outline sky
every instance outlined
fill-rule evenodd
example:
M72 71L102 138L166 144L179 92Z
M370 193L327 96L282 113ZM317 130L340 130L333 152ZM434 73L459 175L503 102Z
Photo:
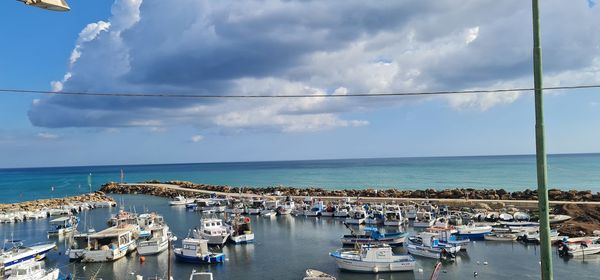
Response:
M532 87L532 38L530 2L521 0L357 1L285 1L117 0L94 1L70 0L71 11L65 13L45 11L14 1L0 1L0 88L90 92L238 95L242 94L267 95L386 93ZM284 160L424 156L535 154L533 97L529 91L498 94L463 94L443 96L340 98L237 99L147 98L60 96L47 94L0 94L0 168L46 166ZM562 1L541 1L542 44L545 86L562 86L600 84L600 9L593 0ZM546 140L548 153L600 153L600 89L577 90L549 91L545 94Z

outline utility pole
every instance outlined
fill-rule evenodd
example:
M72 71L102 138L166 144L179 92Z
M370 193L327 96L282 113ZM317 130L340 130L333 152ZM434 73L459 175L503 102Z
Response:
M536 138L536 157L537 169L538 199L540 236L541 280L553 280L551 246L549 238L550 229L549 220L549 209L547 183L547 159L545 149L544 131L543 110L543 101L542 60L540 39L539 0L532 0L533 28L533 40L534 46L533 50L535 101L535 112L536 122L535 126Z

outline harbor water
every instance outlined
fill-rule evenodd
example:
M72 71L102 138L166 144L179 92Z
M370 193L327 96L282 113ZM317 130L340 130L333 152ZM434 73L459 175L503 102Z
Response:
M105 166L0 169L0 189L3 194L0 198L0 203L9 203L42 198L61 197L74 195L89 191L88 176L91 172L92 189L97 189L103 184L109 181L119 182L122 169L125 182L141 182L149 180L176 180L191 181L196 183L260 187L280 185L299 187L321 187L331 189L353 188L357 189L372 188L422 189L427 188L439 189L460 187L485 188L503 188L508 191L523 190L527 188L536 189L535 157L531 155L515 156L442 157L416 158L391 158L263 162L217 163ZM549 156L549 186L552 188L600 191L600 154L566 154Z
M324 217L316 218L288 216L267 217L252 216L252 227L256 237L255 244L237 245L226 245L222 250L226 255L226 261L221 264L204 265L179 263L171 259L174 279L188 279L193 268L199 271L211 271L216 279L242 279L246 280L271 279L302 279L304 272L307 268L317 269L331 274L340 279L389 279L430 279L435 260L417 257L417 267L414 272L363 274L339 271L334 261L328 253L341 247L340 237L348 232L340 219ZM467 252L459 253L454 263L444 264L440 279L539 279L539 246L517 242L505 242L477 241L468 245ZM143 264L136 253L111 263L70 263L64 253L68 245L68 238L54 239L59 244L58 249L48 254L46 262L47 267L59 267L62 274L71 273L78 279L89 279L94 276L98 279L135 279L135 275L143 275L145 279L155 276L166 277L168 261L168 251L155 256L146 256ZM180 239L173 244L179 246L182 239L188 235L189 230L199 225L200 213L187 211L184 207L168 206L168 199L143 195L114 195L115 200L120 202L126 210L138 212L154 211L164 216L173 233ZM596 279L600 272L600 256L565 259L560 258L554 249L553 256L555 279ZM11 224L0 224L0 234L6 239L22 239L26 244L47 241L48 219ZM79 230L84 230L84 224L90 225L97 230L106 229L106 222L110 216L118 211L117 207L88 210L78 214L81 219ZM396 252L405 252L405 248L395 248Z

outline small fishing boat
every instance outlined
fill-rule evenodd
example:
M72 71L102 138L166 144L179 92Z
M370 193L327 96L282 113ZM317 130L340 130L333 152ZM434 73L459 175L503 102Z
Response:
M457 235L462 238L468 238L472 240L483 240L485 235L490 234L492 230L492 227L487 225L474 225L472 224L468 225L456 226L457 231Z
M184 262L204 264L209 263L220 263L224 262L225 256L223 253L213 253L208 250L208 242L206 239L186 238L182 240L182 248L175 248L173 252L176 258L176 260Z
M553 224L557 223L561 223L571 219L573 217L566 215L551 215L553 214L549 215L549 223Z
M6 280L57 280L59 276L59 268L49 269L45 269L41 262L31 260L26 262L25 262L18 265L12 269L10 275Z
M263 200L252 200L251 202L250 200L250 205L248 208L248 214L255 215L261 214L260 213L261 211L265 209L265 201Z
M529 221L530 217L530 215L524 212L516 212L512 214L514 221Z
M87 232L74 234L71 241L70 246L65 253L69 258L70 261L75 261L83 259L84 252L87 248L89 251L89 236L95 233L95 231L91 229Z
M177 195L173 200L169 201L169 205L174 206L184 206L189 203L193 202L193 200L189 199L187 199L183 196L181 195Z
M433 225L435 221L432 216L433 215L429 212L419 212L413 223L413 227L416 228L427 228L433 226Z
M520 240L524 242L531 243L540 243L540 235L539 230L534 231L536 232L526 232L521 235L520 236ZM556 230L551 230L549 234L550 242L556 242L564 239L569 237L565 236L561 236Z
M374 227L365 227L365 234L356 234L353 229L347 226L348 229L350 229L352 234L348 235L344 235L341 239L342 245L369 244L375 244L373 245L384 244L394 246L402 245L405 241L408 234L403 232L382 232Z
M75 216L66 216L51 220L50 223L51 228L48 232L48 236L63 236L74 231L77 227L79 220L79 218Z
M313 203L310 209L305 211L304 214L305 216L310 217L315 217L320 216L325 207L324 206L323 201L317 201Z
M484 240L489 241L513 241L517 240L517 235L512 233L497 233L493 232L490 234L484 235Z
M311 269L307 269L305 272L305 278L304 276L303 280L335 280L337 279L333 276L323 272L317 270Z
M388 245L363 245L357 250L340 250L330 253L330 256L334 258L339 268L343 270L362 272L370 272L374 273L383 272L406 271L414 270L416 262L413 256L402 254L394 254L391 247Z
M376 225L384 223L384 220L385 218L382 211L378 210L372 210L367 216L365 220L365 224L370 225Z
M337 212L337 206L329 204L321 213L321 216L324 217L333 217L335 212L336 210Z
M172 237L169 231L169 227L165 224L154 224L144 229L141 233L137 241L137 250L139 255L151 255L160 253L164 251L168 248L169 240Z
M277 209L277 213L280 215L288 215L292 213L292 211L296 209L294 201L289 197L287 197L283 204L278 207Z
M582 257L586 256L600 253L600 244L590 242L572 243L563 242L559 247L558 250L560 256Z
M10 270L14 266L20 263L31 260L40 260L44 259L47 253L51 250L56 248L56 243L52 242L46 243L40 243L29 246L24 246L22 242L18 240L12 240L8 242L13 247L9 248L4 248L0 254L0 266L4 267L5 271Z
M405 221L400 208L398 205L392 204L394 205L386 205L385 210L384 221L384 225L387 226L398 226L402 225Z
M122 225L108 228L99 232L93 233L88 236L88 243L81 254L81 262L108 262L117 260L136 250L136 243L133 237L133 232L137 229L132 225L124 224Z
M231 223L231 234L229 238L234 244L241 244L250 243L254 242L254 234L251 229L251 220L249 217L245 217L240 215L233 216Z
M338 207L334 213L334 217L339 218L346 218L349 216L350 210L350 206L345 206L343 207Z
M410 254L424 257L437 259L444 258L454 258L454 254L461 250L460 246L454 246L446 244L440 243L436 233L422 232L417 236L413 236L408 238L408 242L407 249Z
M198 272L194 269L193 269L191 274L189 280L213 280L213 274L210 272Z
M260 213L261 216L266 217L272 217L276 216L277 212L274 210L268 209L266 210L262 210Z
M345 223L350 224L363 224L366 217L366 211L361 207L357 207L351 212L349 217L345 219Z
M217 245L221 246L226 242L230 234L229 231L221 219L215 217L213 218L209 218L201 219L200 224L200 229L195 228L193 231L193 235L195 239L206 239L209 245Z

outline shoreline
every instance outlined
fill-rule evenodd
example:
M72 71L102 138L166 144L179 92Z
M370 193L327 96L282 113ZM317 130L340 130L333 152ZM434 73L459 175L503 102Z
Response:
M101 191L96 191L96 192L73 196L57 198L40 199L28 201L24 201L15 203L0 203L0 212L29 211L38 211L44 209L55 209L70 205L77 205L85 203L107 202L114 205L115 203L114 199Z

